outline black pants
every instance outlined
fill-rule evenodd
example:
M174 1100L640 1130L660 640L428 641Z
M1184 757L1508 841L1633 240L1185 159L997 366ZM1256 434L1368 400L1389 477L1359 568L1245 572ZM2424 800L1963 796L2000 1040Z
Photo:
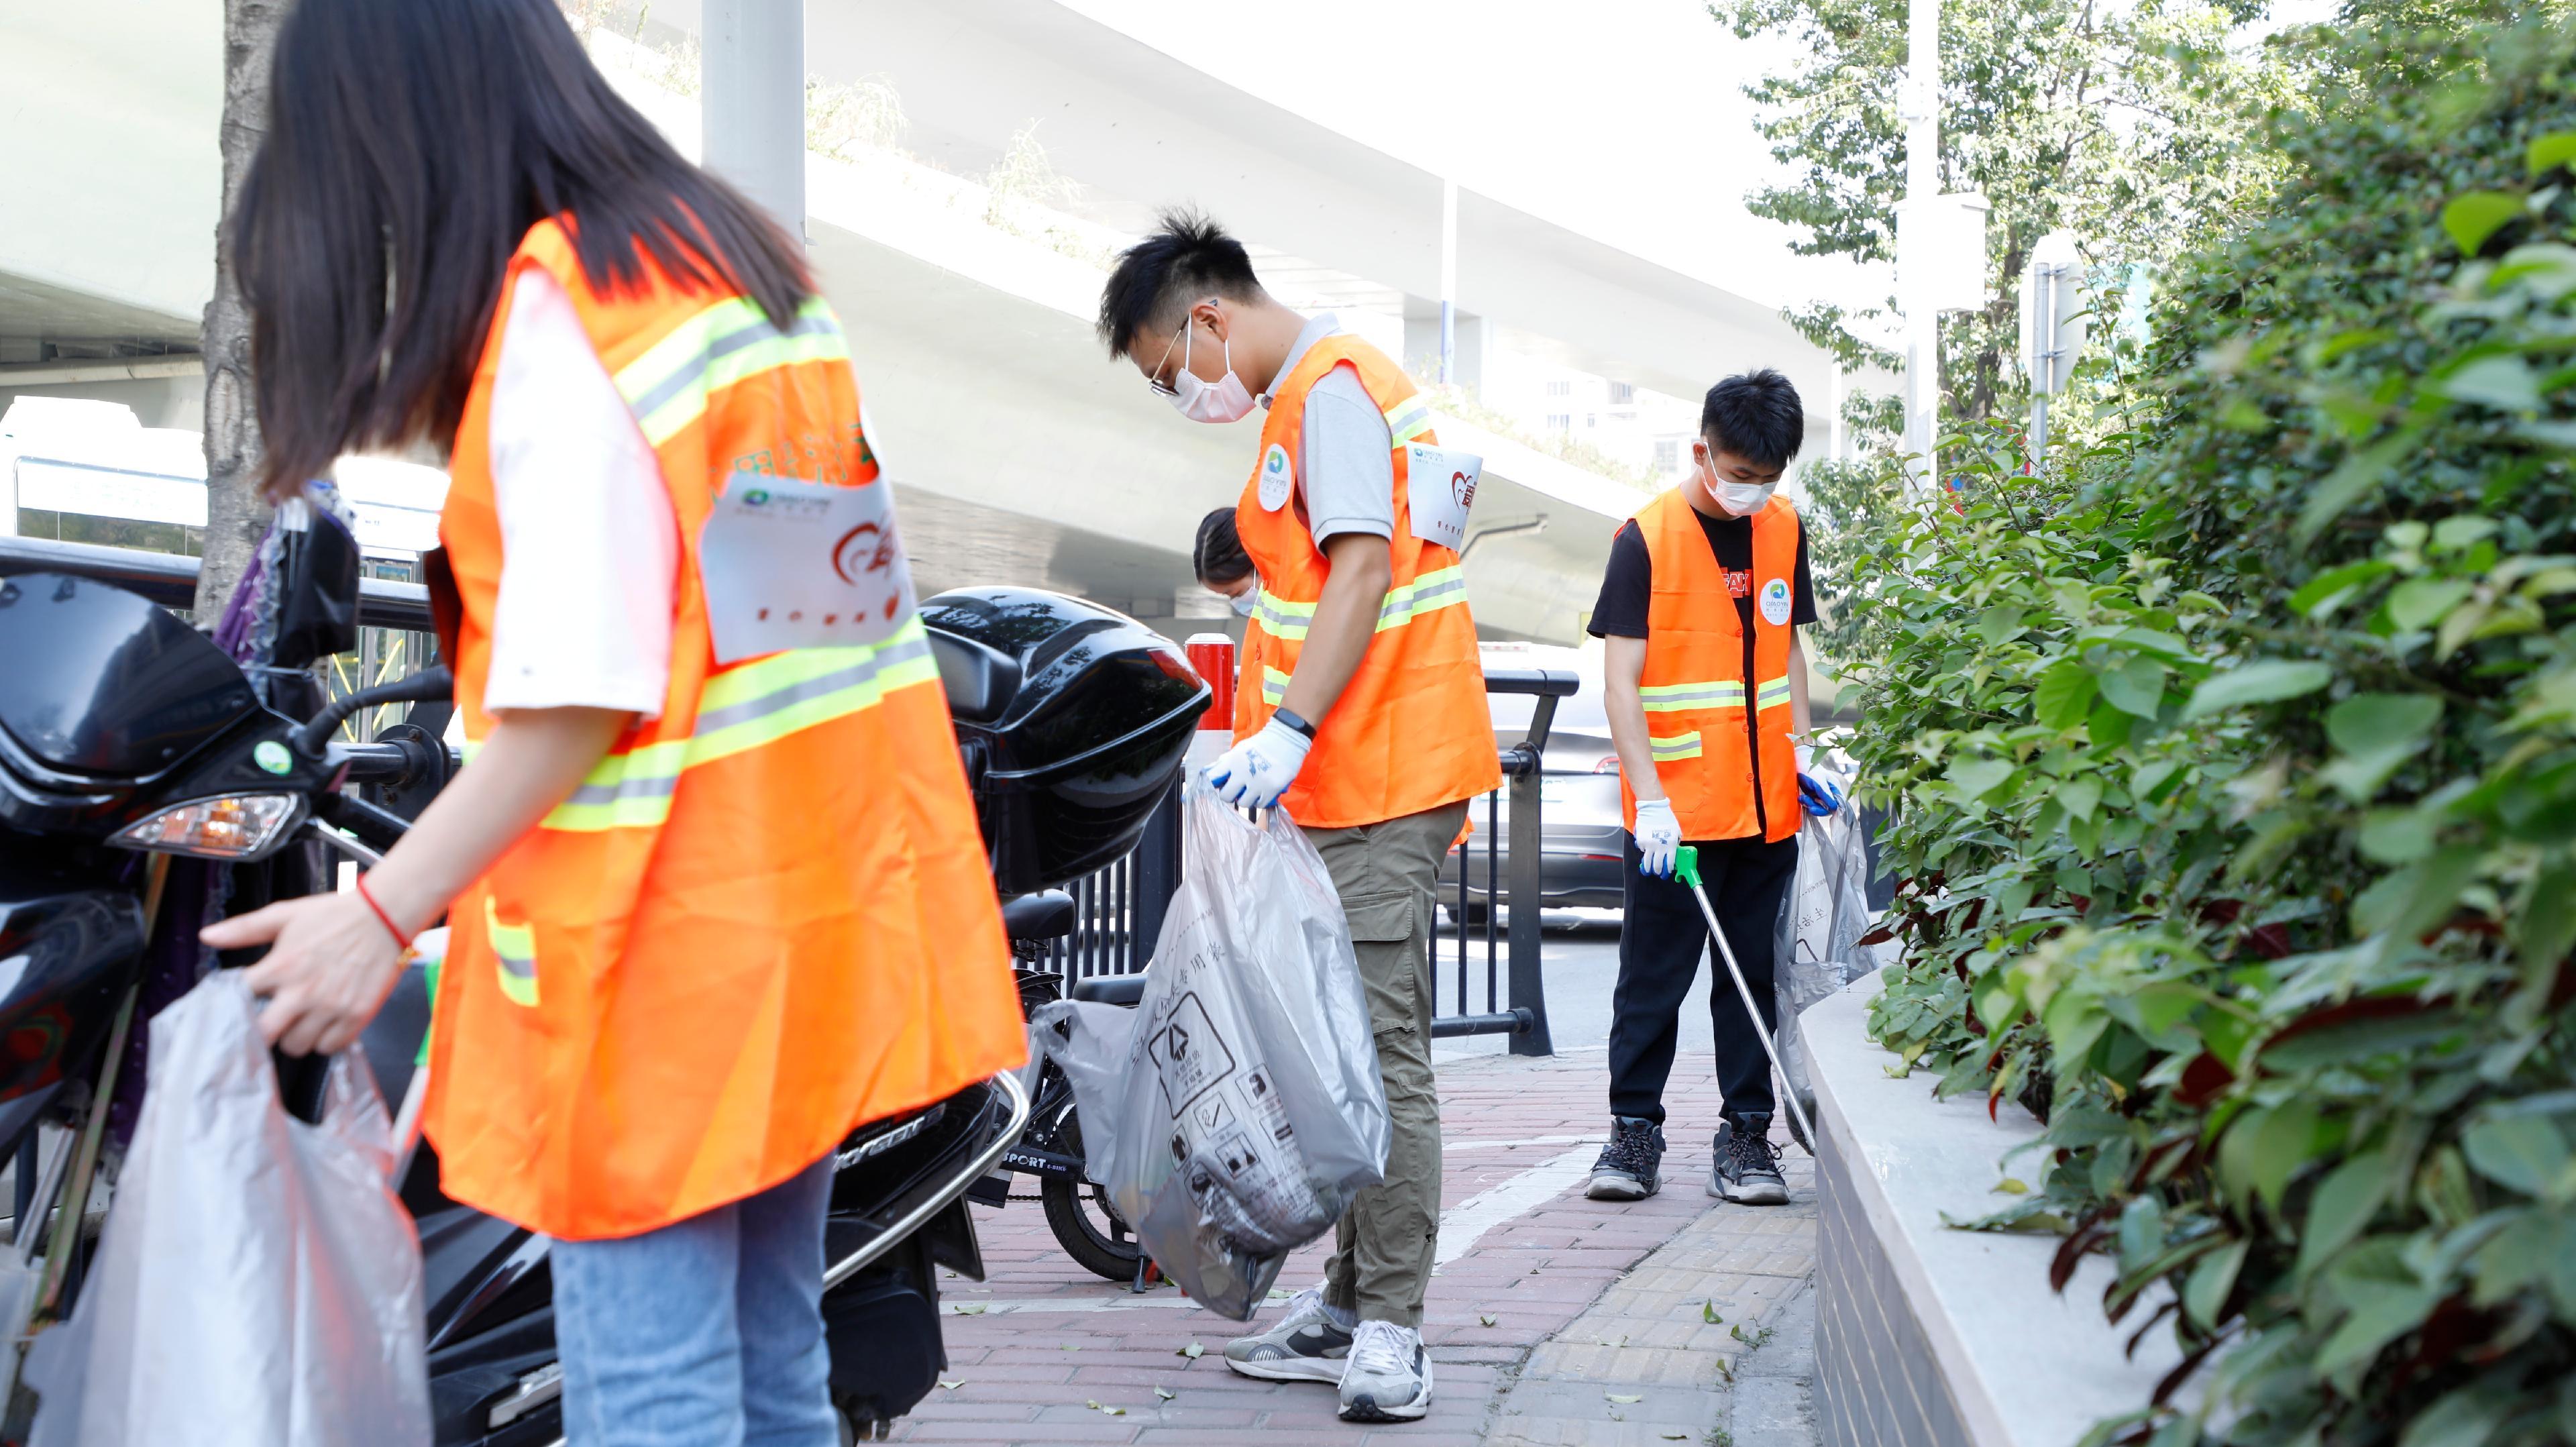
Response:
M1625 851L1625 908L1608 1052L1612 1114L1664 1122L1662 1095L1676 1052L1680 1007L1691 990L1704 951L1708 953L1716 1071L1727 1116L1775 1110L1771 1065L1733 984L1711 946L1707 924L1687 884L1641 874L1639 853L1632 838ZM1699 869L1706 892L1758 1005L1764 1030L1775 1024L1774 939L1779 908L1795 874L1799 844L1795 837L1774 843L1755 838L1698 844Z

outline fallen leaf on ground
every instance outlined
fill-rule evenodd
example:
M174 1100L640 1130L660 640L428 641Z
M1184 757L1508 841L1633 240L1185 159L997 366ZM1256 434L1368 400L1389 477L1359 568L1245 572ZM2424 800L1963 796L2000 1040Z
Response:
M1079 1351L1083 1349L1079 1344L1061 1343L1060 1349L1067 1352Z
M1624 1405L1642 1402L1642 1395L1630 1394L1604 1393L1607 1400L1612 1403Z
M1680 1432L1668 1432L1660 1434L1663 1440L1678 1441L1687 1441L1687 1434Z
M1199 1342L1192 1342L1176 1351L1175 1355L1194 1360L1199 1359L1204 1353L1204 1348Z
M1479 1319L1482 1326L1492 1329L1497 1323L1497 1316L1490 1314L1480 1314Z
M1284 1289L1274 1287L1267 1292L1267 1299L1273 1301L1283 1301L1293 1299L1294 1294Z
M974 1304L958 1304L953 1309L956 1315L978 1315L985 1314L988 1309L986 1304L976 1303Z
M1713 1325L1718 1324L1723 1324L1724 1320L1723 1316L1715 1310L1713 1300L1703 1304L1703 1319L1705 1323Z
M1998 1182L1994 1189L2000 1193L2018 1195L2027 1193L2030 1189L2027 1184L2016 1178L2007 1177Z
M1164 1388L1157 1387L1153 1389L1155 1394L1160 1400L1169 1401L1176 1399L1176 1393Z
M1125 1408L1105 1405L1093 1399L1085 1404L1088 1408L1112 1416L1125 1415Z
M936 1384L942 1389L954 1392L965 1384L963 1380L951 1380L941 1379Z

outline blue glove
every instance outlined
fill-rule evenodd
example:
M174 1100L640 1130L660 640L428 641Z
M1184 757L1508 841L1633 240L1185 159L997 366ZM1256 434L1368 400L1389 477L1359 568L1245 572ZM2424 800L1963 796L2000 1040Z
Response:
M1292 784L1311 750L1311 741L1304 734L1274 720L1257 733L1238 744L1205 767L1205 782L1218 799L1240 807L1264 809L1273 808Z
M1809 815L1822 817L1836 813L1844 802L1844 796L1840 788L1829 780L1803 772L1798 775L1799 793L1802 806Z

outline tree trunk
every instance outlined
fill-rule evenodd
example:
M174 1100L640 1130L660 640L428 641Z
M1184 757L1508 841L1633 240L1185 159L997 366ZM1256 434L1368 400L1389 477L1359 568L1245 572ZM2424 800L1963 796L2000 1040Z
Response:
M216 243L216 285L203 322L201 341L206 382L204 440L207 468L207 521L194 613L201 626L212 626L250 562L267 525L269 509L255 491L260 444L252 379L249 319L219 221ZM220 130L223 214L227 219L266 127L271 50L287 0L225 0L225 99Z

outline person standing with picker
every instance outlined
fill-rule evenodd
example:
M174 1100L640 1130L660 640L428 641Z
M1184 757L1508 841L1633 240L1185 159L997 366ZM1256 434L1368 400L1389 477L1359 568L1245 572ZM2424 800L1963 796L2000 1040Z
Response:
M1828 815L1842 803L1833 785L1803 773L1810 716L1800 627L1815 620L1806 544L1795 507L1773 493L1803 441L1802 403L1787 378L1767 369L1722 380L1706 394L1692 474L1638 511L1617 533L1589 631L1605 639L1605 697L1632 838L1625 852L1625 907L1609 1049L1611 1138L1592 1170L1586 1193L1592 1200L1639 1200L1660 1190L1665 1088L1676 1049L1680 1009L1713 936L1691 884L1673 878L1680 848L1694 845L1714 917L1761 1015L1754 1019L1721 960L1710 983L1716 1066L1723 1099L1709 1193L1737 1204L1784 1204L1789 1196L1768 1136L1776 1101L1767 1041L1773 1026L1773 936L1779 908L1796 872L1801 811Z

